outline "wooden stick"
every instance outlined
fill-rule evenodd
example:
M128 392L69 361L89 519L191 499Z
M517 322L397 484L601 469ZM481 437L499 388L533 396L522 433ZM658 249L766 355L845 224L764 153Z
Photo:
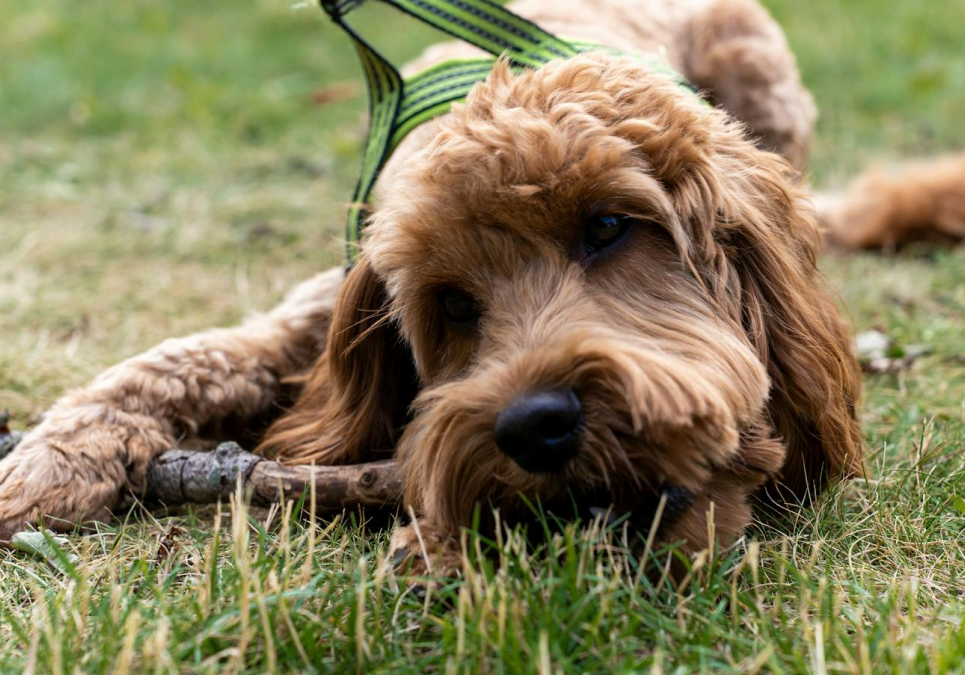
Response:
M176 449L164 453L149 466L144 490L138 495L146 501L174 505L187 503L208 504L227 499L236 490L239 476L244 490L250 490L252 503L264 505L289 499L297 499L315 486L316 509L320 512L334 511L361 506L376 507L394 507L402 502L402 479L396 463L392 459L354 465L316 467L283 465L245 451L235 443L222 443L214 451L200 452ZM9 453L21 438L21 434L0 432L0 449L7 448Z
M0 412L0 460L10 453L23 437L23 432L14 432L9 429L10 414L6 409Z

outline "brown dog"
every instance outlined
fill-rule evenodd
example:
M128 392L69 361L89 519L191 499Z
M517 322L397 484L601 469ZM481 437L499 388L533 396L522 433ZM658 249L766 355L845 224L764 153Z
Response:
M107 517L125 489L140 484L149 461L180 439L230 419L255 420L273 408L286 381L303 385L295 406L271 426L261 448L291 463L348 463L371 460L378 449L395 448L406 474L406 498L418 521L398 529L392 543L401 558L426 551L416 564L443 571L457 559L455 543L477 504L498 506L505 518L525 516L525 500L609 507L648 523L662 494L667 496L659 538L686 541L691 552L707 545L707 512L714 503L717 536L726 544L748 524L755 493L797 499L821 488L825 481L861 471L861 444L855 409L861 386L847 331L815 268L821 238L807 197L798 186L815 113L780 29L753 0L525 0L514 8L551 31L640 52L661 52L720 107L716 109L633 59L589 53L516 76L500 64L459 109L411 134L386 168L359 262L348 276L334 269L300 286L280 307L243 325L167 342L104 373L90 387L65 396L0 469L0 539L46 515L48 525ZM895 229L882 212L878 236L863 236L860 245L881 245ZM470 49L451 44L431 49L418 66Z

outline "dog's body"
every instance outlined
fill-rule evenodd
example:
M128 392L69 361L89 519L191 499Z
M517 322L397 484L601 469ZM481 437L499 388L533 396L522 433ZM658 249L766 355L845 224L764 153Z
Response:
M393 447L406 472L406 498L419 520L396 531L392 545L402 554L429 552L422 565L449 567L460 527L469 526L475 505L492 503L508 518L521 515L524 498L552 504L569 498L647 518L666 494L661 540L685 539L690 551L707 545L707 512L713 502L717 537L729 542L748 524L754 494L802 498L831 479L861 471L861 445L855 410L861 384L846 330L814 267L821 239L794 168L804 169L815 111L779 28L753 0L522 0L513 8L553 32L665 57L727 112L702 105L694 95L630 58L587 54L515 76L501 63L463 106L411 133L386 167L360 259L349 275L333 269L300 286L280 307L241 326L170 341L108 370L89 387L65 396L0 469L0 540L44 515L52 525L107 517L124 490L141 484L148 463L182 437L231 419L259 419L274 408L287 380L302 383L298 401L269 429L261 448L291 463L359 463ZM432 47L415 67L472 50L460 44Z

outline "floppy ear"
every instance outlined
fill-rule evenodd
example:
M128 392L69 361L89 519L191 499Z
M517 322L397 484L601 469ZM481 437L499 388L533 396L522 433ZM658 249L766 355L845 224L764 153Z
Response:
M293 408L270 427L260 448L278 459L301 463L345 464L371 460L382 452L390 454L408 414L408 409L417 392L417 377L410 352L387 314L388 296L364 255L346 277L333 313L326 348L304 380L304 387Z
M787 447L787 456L778 483L767 490L780 498L803 500L818 493L827 481L862 473L861 438L855 407L860 397L861 381L849 334L840 313L826 291L815 264L821 241L806 196L794 185L790 168L773 154L753 150L757 157L745 158L741 191L732 202L741 210L717 231L729 262L730 294L739 304L740 319L767 369L772 383L769 404L770 422Z

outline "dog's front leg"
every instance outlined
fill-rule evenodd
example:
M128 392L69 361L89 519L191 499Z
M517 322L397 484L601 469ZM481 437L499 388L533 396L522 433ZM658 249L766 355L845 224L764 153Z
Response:
M255 316L238 327L214 330L165 342L104 372L86 388L64 395L11 455L0 463L0 542L43 516L48 527L65 530L82 521L106 519L124 490L141 486L149 462L184 437L226 418L247 419L266 413L279 391L283 379L306 369L320 353L344 272L335 268L299 285L282 304L266 315Z

